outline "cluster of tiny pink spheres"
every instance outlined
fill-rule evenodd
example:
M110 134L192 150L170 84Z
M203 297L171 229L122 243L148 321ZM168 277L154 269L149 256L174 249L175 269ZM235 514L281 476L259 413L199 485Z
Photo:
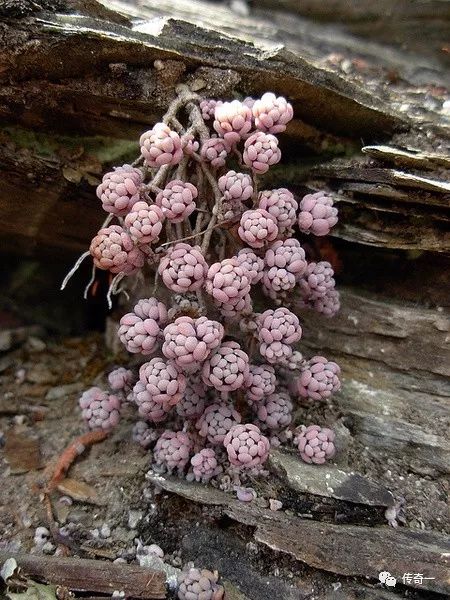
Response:
M290 430L295 403L304 407L327 399L340 388L338 364L318 355L306 361L295 347L304 334L297 312L304 307L330 317L340 309L332 266L326 261L310 261L302 243L308 235L325 236L338 220L331 195L321 191L297 199L287 188L258 190L258 177L282 159L277 136L294 116L292 106L283 98L267 92L260 99L226 102L199 98L185 87L161 122L140 136L140 158L132 165L123 165L106 174L96 192L106 212L117 221L100 229L89 247L95 268L111 271L117 281L142 269L156 282L153 295L141 299L120 320L118 336L128 352L142 357L137 371L121 367L109 374L110 393L95 387L85 392L80 401L83 417L89 428L109 430L119 422L121 403L135 404L141 420L133 427L133 438L146 448L153 447L153 467L170 473L175 472L204 483L226 472L259 473L273 445L291 439L305 462L320 464L335 455L334 434L330 428L313 425Z

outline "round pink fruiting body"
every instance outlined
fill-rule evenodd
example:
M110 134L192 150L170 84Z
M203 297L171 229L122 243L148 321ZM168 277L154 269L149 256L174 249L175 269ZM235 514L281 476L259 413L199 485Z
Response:
M257 283L263 278L264 260L255 254L254 250L250 248L243 248L238 253L236 257L238 265L243 269L245 274L248 278L252 286Z
M137 443L143 447L147 450L154 441L155 443L159 436L156 430L149 427L149 425L144 421L137 421L134 425L132 431L132 437L133 441Z
M226 403L216 403L207 406L204 412L196 424L200 436L207 438L210 443L214 445L218 445L222 444L225 437L229 430L235 425L241 422L241 416L234 408L232 404Z
M127 389L131 384L134 378L133 372L131 370L121 367L109 372L108 378L108 382L111 389L115 391Z
M221 344L204 363L202 370L202 379L207 386L213 387L217 390L223 392L229 392L241 388L247 379L249 370L249 359L247 354L243 351L238 343L233 341L228 341Z
M215 107L214 119L213 126L219 135L225 139L227 143L231 145L235 144L248 134L252 126L252 113L249 107L236 99L231 102L225 102Z
M258 336L260 343L260 353L270 364L281 362L292 355L292 345L301 339L302 334L302 330L297 316L285 307L281 307L275 310L270 309L257 316Z
M207 388L201 380L195 379L188 379L186 385L185 391L181 399L177 404L175 408L178 415L185 419L198 419L204 412L206 402Z
M244 300L250 291L250 282L243 269L239 265L239 261L234 257L229 259L225 259L220 262L212 264L208 270L205 285L206 292L211 295L218 306L229 305L243 309L245 304Z
M180 373L172 361L166 361L160 357L155 357L140 367L139 376L140 381L144 384L153 401L160 404L172 406L178 403L181 399L186 387L186 379L184 375Z
M220 345L224 334L224 328L219 322L210 320L204 316L194 319L188 316L182 316L177 318L174 322L166 326L163 333L164 337L164 342L162 348L163 354L168 358L173 360L180 369L186 372L191 373L199 369L211 352Z
M246 381L246 394L250 403L258 403L275 391L276 381L276 375L273 367L264 363L263 365L250 365L249 370L249 374Z
M134 402L137 406L139 415L147 421L155 423L159 423L167 419L171 406L169 401L167 400L163 403L154 401L154 395L147 391L145 383L139 380L134 386L132 391L128 397L129 402Z
M333 226L338 222L338 210L333 205L333 200L329 195L324 192L318 192L304 196L300 203L300 210L298 218L299 229L304 233L311 233L317 236L323 236L328 234Z
M316 311L322 314L326 317L330 318L335 316L339 312L340 308L340 295L338 291L334 289L331 289L323 296L315 300L311 303L311 307Z
M244 202L250 199L253 194L253 185L251 177L247 174L243 173L238 173L234 170L230 170L218 179L218 185L219 189L222 193L225 200L237 202Z
M165 285L171 290L178 293L184 293L198 290L203 286L208 270L208 266L201 250L200 246L192 246L183 242L179 242L170 247L165 257L161 259L158 269Z
M143 182L143 177L142 172L138 169L126 164L120 167L115 167L114 171L106 173L102 179L102 183L97 187L96 192L97 196L102 202L102 206L105 211L120 216L125 216L140 199L140 189Z
M300 376L293 381L293 386L292 391L302 397L310 400L317 401L329 398L334 393L340 390L341 385L339 380L340 372L340 368L334 361L328 361L324 356L313 356L303 367Z
M231 428L225 437L223 443L227 451L228 457L232 465L244 468L251 468L262 464L268 459L270 448L270 441L263 435L258 427L252 424L237 424Z
M221 138L212 137L212 138L205 140L202 145L200 150L200 154L203 160L210 163L212 167L217 168L223 167L225 165L226 159L231 150L231 149L227 141Z
M163 211L156 205L149 205L145 202L141 201L135 204L130 212L126 216L124 222L132 240L139 244L148 244L157 241L162 229L164 218Z
M151 167L156 168L166 165L177 165L181 160L183 156L183 151L180 137L177 132L173 131L164 123L157 123L152 129L142 134L140 140L141 152L147 164Z
M310 302L323 297L329 292L335 288L334 272L330 263L326 261L321 261L316 263L314 262L309 263L305 271L299 280L299 285L300 293L306 302Z
M194 455L190 460L195 480L205 483L209 481L214 476L221 472L221 468L218 463L216 452L213 448L204 448Z
M141 299L134 308L132 312L126 314L121 318L118 333L119 338L129 352L147 355L151 354L156 350L159 340L161 332L160 326L165 324L167 320L167 310L164 304L160 302L155 298Z
M94 264L98 269L107 270L115 274L122 273L128 275L143 267L145 260L145 253L142 249L135 246L129 234L120 225L112 225L100 230L91 242L89 251L93 258Z
M158 193L155 200L156 204L162 211L165 217L170 221L174 223L178 223L186 220L196 207L195 199L197 198L198 194L197 188L193 184L179 180L172 180L167 184L165 188Z
M293 119L293 109L291 104L283 97L277 97L272 92L267 92L259 99L255 100L252 110L256 128L261 131L273 134L276 134L285 131L287 123Z
M243 161L249 168L257 174L263 174L267 172L269 167L279 162L281 158L281 152L278 147L278 139L273 135L264 133L259 131L248 137L244 144Z
M294 275L285 269L281 269L277 267L272 267L264 271L263 278L263 289L266 295L274 299L281 293L284 293L294 288L296 284L296 280Z
M275 241L266 251L264 260L268 268L284 269L288 272L293 274L296 279L304 273L307 267L307 263L305 257L305 252L296 238L290 238L288 239Z
M283 232L292 227L297 222L297 216L298 204L291 192L285 188L279 188L260 192L258 196L258 207L265 210L275 219L280 232Z
M294 443L297 447L301 457L306 463L323 464L329 459L333 458L336 452L334 443L335 439L335 435L334 431L328 428L323 428L317 425L311 425L307 427L301 426L300 430L296 430L297 434L294 439Z
M266 211L262 209L247 210L242 216L240 222L240 226L238 230L239 237L247 244L253 248L261 248L266 244L275 240L278 234L278 227L273 217Z
M213 99L205 99L200 102L199 107L202 113L202 118L206 121L214 118L214 115L216 107L222 105L223 103L222 101Z
M225 597L225 590L222 586L218 584L218 574L205 569L200 570L195 568L189 568L189 570L182 571L178 578L178 589L177 596L179 600L223 600Z
M120 414L121 402L119 397L113 394L109 394L97 387L92 387L84 392L79 400L79 404L82 411L82 418L91 430L103 430L108 431L115 427L120 422Z
M193 444L191 438L187 433L180 431L165 430L161 435L155 445L153 453L153 457L156 464L171 473L175 470L182 473L188 463L193 448Z
M291 423L293 406L288 394L282 391L280 391L263 398L256 406L256 413L260 426L265 429L274 430L280 430L285 428Z

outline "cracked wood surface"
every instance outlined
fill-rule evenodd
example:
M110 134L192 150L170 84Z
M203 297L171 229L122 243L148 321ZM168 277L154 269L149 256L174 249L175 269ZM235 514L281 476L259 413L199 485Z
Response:
M386 526L375 527L335 524L313 521L257 507L254 503L244 503L219 490L173 478L149 474L148 479L162 489L198 503L221 507L224 514L241 523L254 527L254 539L277 552L286 553L311 566L338 574L378 580L378 573L386 569L399 578L405 572L425 573L434 579L424 581L424 589L445 594L450 593L449 567L450 563L450 546L447 536L435 533L393 529Z

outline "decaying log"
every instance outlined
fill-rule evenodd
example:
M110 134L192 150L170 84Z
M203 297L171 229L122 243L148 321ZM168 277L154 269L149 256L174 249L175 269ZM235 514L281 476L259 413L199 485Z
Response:
M386 72L397 68L406 79L417 76L409 70L419 64L435 83L440 69L400 51L393 52L380 45L370 45L371 67L346 74L326 58L332 50L355 57L368 44L335 30L334 36L293 15L284 20L276 11L267 16L251 6L252 14L239 18L226 6L193 0L140 2L138 9L117 0L101 3L62 0L54 7L61 12L37 11L35 3L24 18L11 17L1 23L0 54L0 120L7 125L2 134L0 150L0 171L4 173L0 204L4 217L0 226L5 251L32 254L60 249L68 254L82 251L102 221L101 210L93 192L102 172L112 164L123 163L137 153L137 135L159 119L180 80L184 78L205 95L257 94L269 89L287 95L294 106L296 117L282 140L284 158L295 166L303 164L303 156L313 155L315 163L323 163L322 155L359 152L362 138L366 144L388 142L397 131L405 131L421 153L445 154L444 136L449 135L442 116L440 95L434 104L426 101L427 88L384 83ZM448 225L448 175L441 160L439 177L429 171L429 161L401 177L367 163L363 177L351 170L353 159L342 166L350 170L346 178L329 170L313 171L312 176L326 183L347 185L342 202L343 220L335 235L361 243L390 248L448 251L449 242L444 230ZM301 186L309 183L308 168L294 169L293 184ZM380 183L399 196L386 206L380 195ZM288 167L279 174L284 185L290 180ZM371 190L351 187L373 183ZM401 203L405 196L415 209ZM379 182L379 171L386 171Z
M450 395L449 379L450 353L448 346L449 319L443 313L410 305L401 305L385 299L378 300L342 289L342 306L338 317L328 320L308 311L301 312L304 331L302 349L308 357L312 352L334 357L343 368L345 380L337 402L344 415L352 416L353 433L365 445L385 451L392 457L405 462L413 469L423 473L450 472L449 420L448 402Z
M286 553L311 566L341 575L362 577L377 580L381 570L388 570L399 579L405 573L421 573L434 579L423 580L422 589L443 593L450 593L449 567L450 563L450 543L446 536L430 532L393 529L388 527L370 527L347 525L337 525L304 519L265 509L233 499L227 494L216 489L156 475L148 475L149 480L160 488L198 503L221 507L224 514L237 521L255 528L254 533L255 540L278 552ZM405 584L414 588L415 583L411 581Z
M144 600L157 600L166 598L165 574L151 569L130 564L120 564L103 561L74 558L66 558L54 556L14 555L0 552L0 565L9 558L14 558L24 574L33 580L66 587L71 591L87 593L99 593L112 595L114 591L123 591L126 597L136 598Z

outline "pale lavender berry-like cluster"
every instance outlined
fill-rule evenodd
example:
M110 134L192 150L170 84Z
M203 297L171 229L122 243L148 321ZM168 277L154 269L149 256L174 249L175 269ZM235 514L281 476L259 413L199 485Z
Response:
M244 477L261 471L274 441L294 439L301 459L319 465L335 455L333 430L315 425L294 430L294 408L327 401L340 389L340 370L337 364L319 355L305 360L298 349L303 333L301 314L305 308L331 318L339 308L333 266L319 257L309 237L326 235L337 222L337 209L331 194L319 190L297 198L288 188L261 189L259 177L282 159L278 136L293 118L293 108L287 99L268 92L260 98L226 101L201 97L184 85L177 87L177 96L162 120L140 136L140 155L134 163L118 167L105 175L96 193L109 217L89 246L95 269L110 271L112 279L108 299L127 289L132 294L143 279L144 296L121 315L117 334L125 350L134 356L133 367L119 367L108 375L110 393L93 387L80 398L83 419L91 429L112 429L118 422L123 401L134 405L139 416L131 437L145 449L152 449L152 468L206 483L228 472ZM183 598L218 598L214 580L196 571L186 575L180 588Z

